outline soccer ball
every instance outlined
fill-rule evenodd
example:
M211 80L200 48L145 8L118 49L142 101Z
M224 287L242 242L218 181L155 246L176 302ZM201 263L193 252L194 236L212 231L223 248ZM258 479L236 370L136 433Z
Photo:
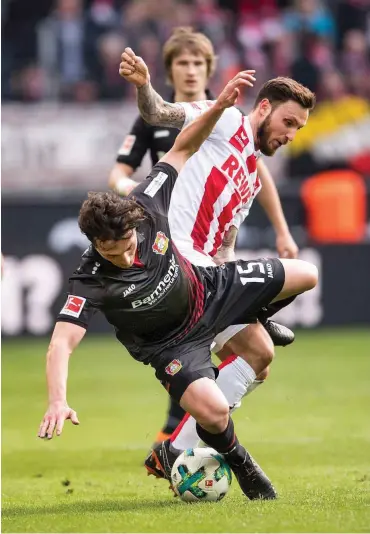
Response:
M232 476L230 468L221 455L211 448L204 448L186 449L176 460L172 468L171 476L173 489L178 496L185 502L208 501L216 502L222 499L228 491L232 480Z

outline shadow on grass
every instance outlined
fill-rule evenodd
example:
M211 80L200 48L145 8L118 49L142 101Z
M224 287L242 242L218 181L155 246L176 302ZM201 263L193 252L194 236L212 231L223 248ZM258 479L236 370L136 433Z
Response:
M94 513L134 511L150 510L154 508L161 509L177 506L181 502L152 500L140 501L136 499L95 501L80 501L52 506L34 506L36 507L13 506L3 507L2 512L2 519L8 518L23 517L38 515L49 515L58 514L81 513L89 512Z

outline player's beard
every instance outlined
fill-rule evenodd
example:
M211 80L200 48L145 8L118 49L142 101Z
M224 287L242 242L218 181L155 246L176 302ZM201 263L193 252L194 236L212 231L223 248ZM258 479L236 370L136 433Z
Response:
M259 127L257 133L258 145L259 149L264 155L268 156L272 156L276 150L271 147L268 143L268 141L271 135L271 130L270 126L271 118L271 112L263 121Z

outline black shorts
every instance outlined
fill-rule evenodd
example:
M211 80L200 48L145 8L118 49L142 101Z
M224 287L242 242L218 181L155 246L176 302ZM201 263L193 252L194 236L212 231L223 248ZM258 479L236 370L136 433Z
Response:
M216 379L218 375L218 371L211 361L210 347L215 335L224 330L230 325L254 322L261 308L269 305L282 289L285 281L285 274L283 266L277 258L263 258L251 261L239 260L235 262L230 262L218 267L198 268L201 275L204 287L206 302L203 316L190 332L183 339L172 346L166 348L150 363L156 369L156 376L175 400L179 402L184 392L191 383L200 378L205 377Z

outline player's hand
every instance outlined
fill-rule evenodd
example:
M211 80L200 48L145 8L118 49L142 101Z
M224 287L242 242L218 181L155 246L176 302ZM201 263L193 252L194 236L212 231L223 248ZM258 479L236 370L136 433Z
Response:
M221 265L228 262L232 261L236 261L236 257L234 249L229 248L227 249L219 249L218 251L213 258L213 259L216 264L217 265Z
M298 257L299 249L290 232L284 234L278 235L276 239L276 248L280 257L283 258L293 259Z
M220 94L217 100L218 105L224 109L231 107L236 104L237 101L240 94L240 90L246 87L253 87L254 83L257 80L254 76L256 70L246 70L240 72L230 81L228 83Z
M59 402L50 404L48 410L44 416L39 428L38 437L42 438L53 439L54 433L58 436L62 433L64 422L69 418L74 425L79 425L79 421L76 412L68 406L66 402Z
M150 77L148 69L145 63L141 57L135 55L132 49L127 46L121 56L121 61L119 70L119 74L125 79L131 83L132 83L138 88L150 82Z

